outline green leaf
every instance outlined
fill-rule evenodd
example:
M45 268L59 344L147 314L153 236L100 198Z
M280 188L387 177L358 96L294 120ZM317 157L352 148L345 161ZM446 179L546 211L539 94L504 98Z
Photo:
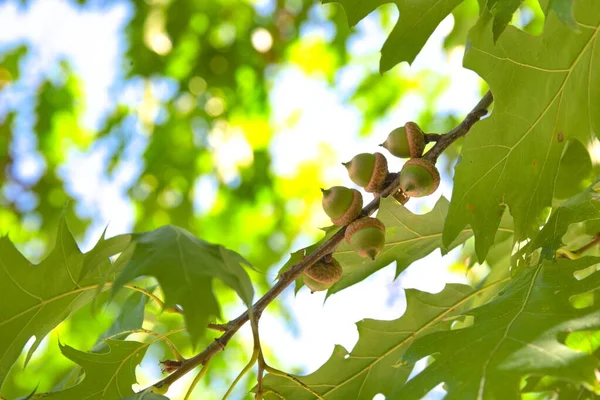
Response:
M380 71L385 72L399 63L405 61L411 64L439 23L463 0L424 0L417 2L409 0L376 0L372 1L350 0L324 0L323 3L337 2L342 5L346 13L349 25L352 27L380 6L391 2L397 5L400 12L399 19L383 46L381 52Z
M131 396L127 396L121 400L169 400L168 397L158 394L152 392L150 388L145 390L137 393Z
M357 255L344 240L333 255L345 269L341 279L329 289L328 296L363 280L375 272L395 261L396 261L396 277L412 263L424 257L438 248L442 248L442 231L448 208L448 201L441 197L430 213L418 215L412 213L406 208L391 197L382 200L377 216L386 226L386 242L384 250L377 257L374 261ZM470 229L465 229L455 241L447 248L442 250L446 252L469 238L472 234Z
M554 11L559 19L565 24L571 28L575 30L579 30L577 23L574 16L574 0L549 0L548 6L548 10ZM546 11L546 15L550 14Z
M108 350L104 353L93 353L83 352L66 345L60 345L63 355L81 366L85 372L85 378L81 383L71 388L61 391L38 395L33 398L56 399L91 399L105 400L120 399L134 393L131 386L137 382L135 374L136 366L141 363L149 344L132 341L107 340Z
M580 141L576 140L571 140L568 144L564 154L562 156L559 167L555 186L554 197L558 199L566 199L575 195L583 190L594 180L592 160L588 151Z
M129 235L116 236L107 240L102 237L93 249L87 254L81 253L63 217L60 223L54 248L47 257L38 265L32 265L15 247L8 237L0 237L0 315L0 382L3 382L9 370L18 357L23 347L31 337L36 337L28 353L26 363L47 333L75 311L91 300L97 292L99 284L105 281L99 277L104 277L111 267L108 257L120 253L129 243Z
M447 399L520 399L519 388L521 377L531 374L542 374L584 384L592 384L595 380L594 370L600 363L595 357L571 349L559 341L559 336L567 332L598 328L600 324L600 312L597 305L590 308L576 309L569 303L572 296L598 289L600 285L600 273L595 273L583 280L576 280L574 272L600 262L600 258L588 257L574 261L562 259L555 262L547 261L535 267L523 270L495 299L466 313L474 317L474 325L458 330L434 333L417 339L406 352L403 358L405 362L413 363L426 356L436 354L434 362L411 380L391 398L404 399L419 399L440 383L445 382L448 392Z
M586 221L596 221L600 220L600 195L598 186L600 179L584 191L567 200L554 210L547 223L539 233L524 250L529 253L539 248L543 248L543 254L546 258L551 259L555 258L556 250L563 245L562 238L571 224Z
M494 46L490 18L482 18L469 35L471 45L465 56L465 66L472 69L488 82L494 95L494 110L490 117L476 124L465 140L461 158L456 168L452 200L444 232L444 243L448 244L469 224L474 228L477 253L480 260L484 259L496 233L504 207L508 205L515 220L515 238L519 240L532 236L545 220L544 209L551 205L554 184L563 147L568 139L575 138L587 145L593 132L600 132L600 91L594 89L600 86L600 52L594 51L600 20L600 2L593 0L581 0L576 3L576 13L581 32L574 32L550 14L542 36L532 36L510 26Z
M106 343L105 339L109 337L113 339L122 338L130 334L132 330L135 330L141 328L144 320L144 314L147 297L142 293L136 292L129 296L121 307L119 315L110 327L99 337L97 342L92 351L97 352L106 347Z
M410 374L412 366L398 363L410 343L416 338L428 333L449 329L454 317L465 310L465 305L478 295L497 288L494 284L476 291L466 285L448 284L442 292L435 294L426 293L411 289L406 290L407 308L403 316L393 321L364 320L357 323L359 341L349 354L342 346L337 345L330 359L313 374L295 377L326 399L372 399L375 394L380 393L389 396L402 386ZM269 374L264 378L264 387L275 391L285 398L302 400L316 397L292 380ZM268 396L267 399L277 399L277 396Z
M186 230L172 225L168 225L146 233L133 234L131 244L117 261L123 268L112 289L116 291L119 287L136 278L148 275L156 277L165 295L165 307L181 305L186 324L194 343L205 330L210 318L220 316L219 305L213 293L213 279L217 278L234 290L247 305L251 304L253 296L253 288L249 277L242 265L251 265L240 255L219 245L211 244L197 238Z
M511 20L515 12L521 4L523 0L489 0L487 3L487 7L492 15L494 16L493 27L493 38L495 42L504 31Z

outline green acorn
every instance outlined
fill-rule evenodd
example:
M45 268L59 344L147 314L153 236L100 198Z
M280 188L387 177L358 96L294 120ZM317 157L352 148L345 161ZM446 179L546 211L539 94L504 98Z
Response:
M321 189L323 194L322 203L323 209L335 225L342 226L346 225L356 218L362 210L363 202L362 195L358 190L348 188L341 186L335 186L329 189Z
M358 254L362 257L368 257L373 260L382 250L385 244L385 226L379 219L370 217L365 217L352 222L346 229L345 234L345 238L347 242L354 250Z
M351 180L356 184L364 188L368 192L374 192L378 190L384 181L388 173L387 160L383 154L377 152L375 153L363 153L356 155L351 161L342 164L347 168Z
M422 156L425 146L425 140L424 133L416 123L409 121L402 127L397 128L390 132L385 142L380 145L388 150L394 156L402 158L418 158Z
M404 165L400 173L400 187L408 196L415 197L422 197L430 195L438 188L440 181L440 176L438 171L434 164L427 160L422 158L414 158L407 161Z
M326 290L341 278L343 270L338 261L333 258L329 262L319 261L306 269L303 275L303 279L306 286L313 292Z

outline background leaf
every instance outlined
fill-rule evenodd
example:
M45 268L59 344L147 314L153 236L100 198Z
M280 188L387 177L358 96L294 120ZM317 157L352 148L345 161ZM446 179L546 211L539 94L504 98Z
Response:
M205 329L211 317L220 317L220 308L213 292L213 279L217 278L233 289L248 306L252 302L253 288L249 277L242 265L250 264L240 255L219 245L211 244L199 239L184 229L169 225L147 233L133 234L131 244L118 261L123 269L116 279L113 288L115 290L135 278L148 275L156 277L164 293L166 307L181 305L186 323L193 341L196 342Z
M409 0L396 0L392 1L386 0L365 1L349 0L335 0L343 6L347 16L349 25L353 26L383 4L392 2L397 5L400 12L399 20L385 42L381 51L380 72L388 71L397 64L404 61L411 64L439 23L463 0L427 0L416 3ZM324 0L323 3L330 3L334 0Z

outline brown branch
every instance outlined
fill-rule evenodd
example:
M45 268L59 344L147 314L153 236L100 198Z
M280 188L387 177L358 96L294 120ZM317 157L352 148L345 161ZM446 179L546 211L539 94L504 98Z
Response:
M342 228L320 246L286 271L279 275L279 279L271 289L251 307L256 316L260 316L265 308L276 298L308 268L327 255L333 253L344 237L346 226ZM236 333L249 319L249 309L225 325L227 329L224 333L201 352L191 358L182 361L179 369L152 386L159 388L171 384L199 365L207 363L213 356L224 349L227 344ZM487 109L493 101L492 93L488 92L458 126L447 133L442 135L436 143L423 157L434 163L445 149L456 140L466 134L474 123L487 113ZM397 173L373 200L363 208L358 218L369 216L378 209L381 199L397 193L399 189L399 181ZM212 325L213 330L218 327Z
M453 129L439 138L436 143L436 144L422 157L435 164L441 153L459 138L467 134L471 127L484 116L488 113L488 109L492 102L493 98L491 91L488 91L475 107L472 109L462 122Z

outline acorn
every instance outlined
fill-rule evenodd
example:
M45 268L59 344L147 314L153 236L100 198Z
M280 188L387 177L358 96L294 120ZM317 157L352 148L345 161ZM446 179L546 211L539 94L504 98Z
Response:
M363 153L356 155L351 161L342 164L347 168L351 180L356 184L364 188L368 192L374 192L378 190L383 183L388 173L387 160L383 154L377 152L375 153Z
M414 158L407 161L404 165L400 173L400 189L402 189L406 195L413 197L422 197L430 195L438 188L440 181L440 176L438 171L434 164L427 160L422 158Z
M328 189L321 189L323 194L322 205L325 212L331 219L334 224L340 226L347 225L359 215L362 209L363 203L362 195L358 190L348 188L341 186L335 186Z
M346 228L345 235L346 242L354 249L354 251L362 257L368 257L373 260L382 250L385 244L385 226L378 218L366 217L357 220L353 222Z
M306 269L303 275L303 279L306 286L313 292L326 290L332 286L336 282L340 280L343 270L338 261L332 258L328 262L320 261Z
M388 150L394 156L402 158L418 158L422 156L425 146L425 140L424 133L416 123L409 121L402 127L397 128L390 132L385 142L380 145Z

